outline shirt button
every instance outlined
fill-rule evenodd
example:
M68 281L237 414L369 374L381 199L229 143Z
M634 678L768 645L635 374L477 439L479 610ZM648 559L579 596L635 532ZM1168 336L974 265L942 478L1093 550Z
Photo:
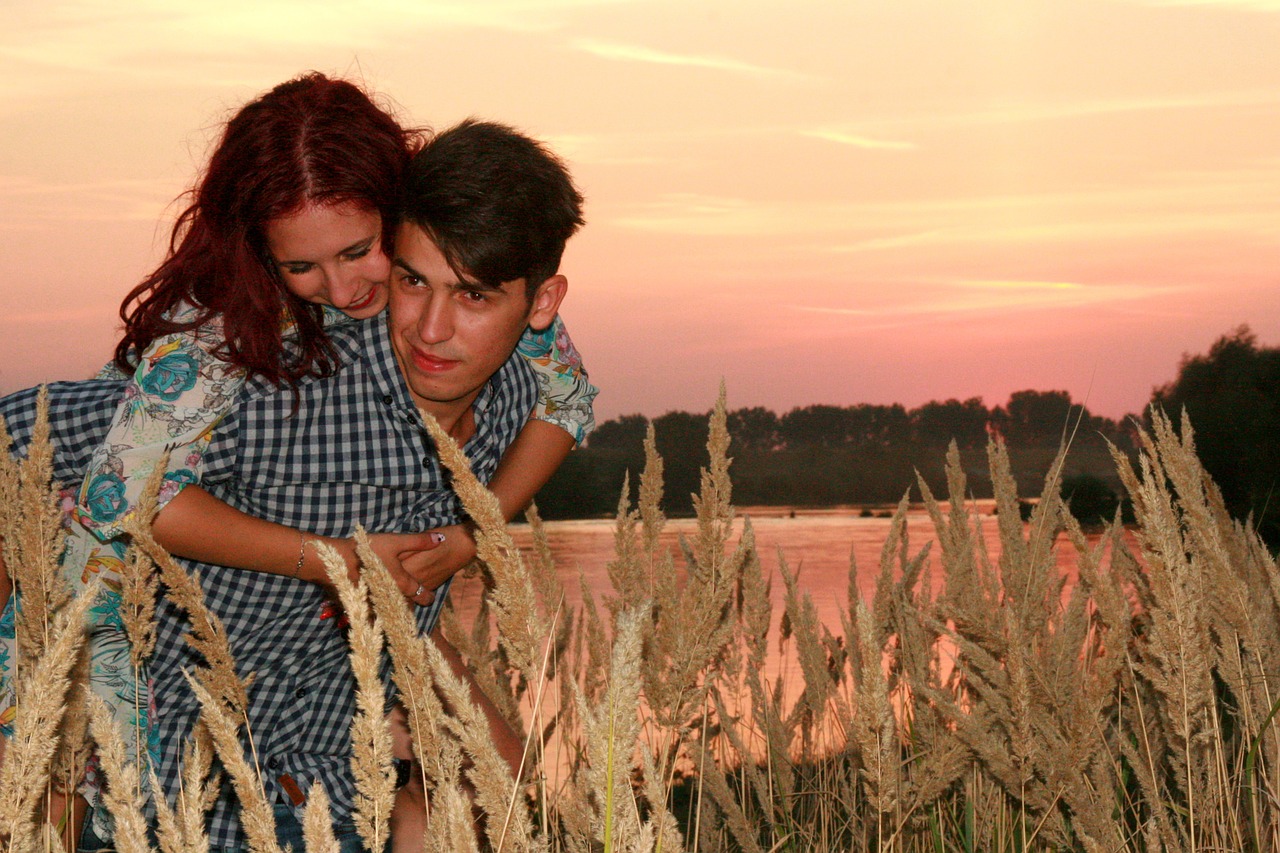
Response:
M432 458L426 456L423 460L423 467L430 468L432 464Z
M280 767L281 763L280 759L277 757L270 757L267 762L267 766L272 769L277 769Z
M393 398L389 395L384 395L382 399L384 404L389 405L393 404Z
M301 688L296 689L294 693L295 698L300 699L304 698L308 693L308 689L304 687L299 687Z

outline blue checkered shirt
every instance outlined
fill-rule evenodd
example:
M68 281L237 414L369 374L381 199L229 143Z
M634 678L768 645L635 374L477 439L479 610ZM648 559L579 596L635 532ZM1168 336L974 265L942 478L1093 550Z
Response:
M331 335L340 368L332 375L302 382L295 393L257 380L247 383L237 407L223 419L205 456L204 488L230 505L252 515L325 536L349 536L358 522L372 532L424 530L458 522L464 516L397 367L384 318L333 328ZM319 780L332 800L335 820L350 818L354 796L349 728L356 703L345 635L334 618L322 618L327 600L319 586L281 576L185 561L199 575L209 608L224 621L239 673L256 673L250 690L249 727L270 799L291 804L290 789L306 792ZM198 716L198 703L181 672L201 663L182 639L188 624L182 612L164 599L157 610L157 644L152 666L162 747L161 781L172 797L177 790L182 749ZM537 383L525 360L515 355L490 380L474 404L477 430L465 449L479 479L487 482L537 400ZM50 385L51 422L58 451L56 478L75 483L110 421L123 384L100 381ZM227 784L209 819L210 842L216 847L247 848L234 795ZM0 408L19 444L26 443L34 392L22 392L0 401ZM432 608L417 608L419 627L425 632L434 624L443 595Z

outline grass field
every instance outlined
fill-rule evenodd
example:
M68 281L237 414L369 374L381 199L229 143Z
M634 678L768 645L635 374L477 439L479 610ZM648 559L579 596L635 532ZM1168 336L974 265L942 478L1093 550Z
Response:
M954 451L947 458L947 509L920 483L939 541L933 553L910 553L903 539L905 499L884 546L875 595L862 601L853 585L839 625L821 625L784 563L779 577L764 578L748 524L735 539L723 400L712 419L708 462L696 502L698 530L674 553L662 545L662 465L651 440L637 506L618 506L611 595L568 609L544 547L527 562L508 538L489 494L471 480L459 455L444 454L473 519L491 593L475 626L445 625L485 690L528 740L525 773L513 784L465 692L431 644L416 637L403 600L380 567L366 564L366 584L345 590L356 670L368 689L364 707L380 708L380 688L369 672L384 641L392 654L430 801L426 849L600 851L1005 851L1268 851L1280 849L1280 745L1272 719L1280 703L1280 580L1273 557L1247 527L1231 520L1195 456L1191 429L1156 418L1137 466L1117 455L1117 470L1135 506L1137 554L1114 528L1091 545L1057 495L1059 460L1051 465L1030 522L1021 523L1007 449L993 444L988 452L1001 540L999 558L989 556L966 504L965 474ZM21 709L0 777L0 835L14 851L51 847L38 816L50 781L67 779L87 737L100 743L123 849L149 849L138 814L140 790L115 741L130 734L85 725L97 716L74 685L84 606L57 590L58 518L35 454L0 471L5 557L23 591ZM215 623L199 619L208 666L194 681L206 702L203 733L192 742L218 754L237 783L255 849L272 849L271 814L237 739L244 690ZM390 807L389 760L380 713L358 713L353 727L365 838L384 839ZM166 850L201 850L200 773L192 771L188 796L160 829ZM189 610L202 607L152 543L128 587L143 608L154 561ZM794 659L804 684L784 685L765 673L770 654ZM324 798L312 795L309 849L327 849ZM1053 555L1055 541L1076 549L1075 581L1069 588ZM772 612L769 584L786 585L785 611Z

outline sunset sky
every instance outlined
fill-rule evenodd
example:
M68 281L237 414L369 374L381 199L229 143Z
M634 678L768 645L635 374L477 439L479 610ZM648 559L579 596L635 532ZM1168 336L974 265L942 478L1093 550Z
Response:
M209 4L130 0L12 0L0 36L0 393L45 380L85 376L106 359L116 336L119 299L161 258L179 194L192 182L222 121L243 102L305 69L348 75L389 99L403 120L442 128L469 115L508 121L547 141L568 160L587 198L588 227L571 243L562 268L572 284L562 313L601 391L597 416L709 409L723 376L731 406L885 403L980 396L992 407L1020 388L1063 389L1112 418L1142 409L1153 387L1173 378L1182 353L1203 352L1219 336L1247 322L1267 346L1280 339L1280 0L1169 2L1154 0L716 0L377 0L356 4L230 0Z

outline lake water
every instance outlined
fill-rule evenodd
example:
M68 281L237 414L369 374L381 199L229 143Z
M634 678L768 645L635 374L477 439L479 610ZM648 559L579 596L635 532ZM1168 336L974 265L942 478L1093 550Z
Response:
M891 527L890 518L861 518L858 509L796 510L793 518L788 508L767 507L738 510L733 544L741 534L744 517L751 520L765 577L772 575L773 622L771 631L776 633L784 608L785 589L778 572L779 561L784 558L790 571L799 572L798 585L811 596L820 619L834 634L842 635L841 612L847 612L851 552L856 561L858 594L869 600L880 570L880 554ZM578 577L581 572L599 605L613 590L605 567L614 554L614 522L605 520L545 522L546 531L568 604L576 608L582 602ZM785 648L771 639L763 676L781 687L787 707L799 699L805 683L793 643ZM464 625L470 625L478 609L482 588L479 578L457 578L451 596ZM907 521L908 545L912 556L935 538L932 522L923 508L911 509ZM978 505L976 520L993 560L1000 554L996 519L988 502ZM668 520L662 540L677 556L675 566L682 568L677 539L682 535L692 538L697 528L693 519ZM553 781L567 778L567 752L549 745L550 756L543 770ZM1074 579L1075 552L1059 538L1057 549L1059 569ZM511 527L515 541L528 554L532 549L530 526L520 523ZM543 697L542 719L550 719L558 702L558 691L550 690ZM927 559L936 576L940 574L940 558L936 543ZM1125 533L1134 548L1132 533Z
M785 559L790 571L799 573L799 586L812 596L821 620L837 633L840 625L840 612L847 609L851 552L857 564L857 588L864 599L870 599L880 568L881 551L890 529L890 518L861 518L857 508L816 510L796 509L765 507L737 510L734 544L741 534L743 519L749 516L755 533L757 548L766 577L773 576L775 615L781 612L785 593L778 569L780 559ZM614 522L609 520L545 521L548 538L559 575L571 605L581 603L577 578L580 571L598 600L613 590L605 567L614 554ZM935 538L932 521L922 507L909 510L907 527L909 551L913 555ZM476 612L481 588L478 579L457 579L451 596L464 620ZM996 519L988 502L976 504L977 520L993 559L1000 553ZM681 535L691 538L697 530L694 519L674 519L667 522L662 539L677 556L676 565L680 567L678 540ZM1059 567L1074 578L1075 553L1060 541L1058 547ZM532 539L527 523L511 525L514 540L528 553ZM941 567L936 543L927 559L936 573Z

